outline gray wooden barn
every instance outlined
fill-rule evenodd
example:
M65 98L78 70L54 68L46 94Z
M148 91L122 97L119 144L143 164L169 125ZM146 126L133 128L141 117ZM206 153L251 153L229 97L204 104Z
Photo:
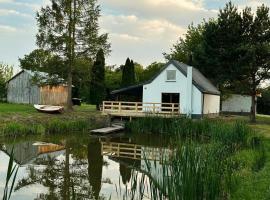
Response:
M54 105L63 105L66 103L67 95L67 88L65 84L60 84L56 86L52 86L44 84L40 85L34 82L33 79L36 73L28 70L22 70L10 79L7 83L7 100L9 103L30 104Z

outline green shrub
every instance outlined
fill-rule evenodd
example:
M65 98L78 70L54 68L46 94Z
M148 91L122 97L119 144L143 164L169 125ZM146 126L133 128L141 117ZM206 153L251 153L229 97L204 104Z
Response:
M4 136L14 136L14 137L18 136L29 135L40 134L44 134L45 132L45 128L41 125L36 124L28 125L15 122L14 122L4 125L0 130L0 134Z
M32 135L37 134L35 135L52 134L66 133L75 132L85 132L89 129L91 128L92 123L89 122L91 121L85 120L66 120L68 121L60 120L51 120L51 121L43 123L44 124L25 124L17 122L11 122L6 124L2 127L0 129L0 136L7 136L14 137L19 136Z
M54 134L72 132L81 131L83 132L90 128L91 123L86 120L75 120L69 121L57 120L54 120L50 121L46 124L45 125L46 133L50 134Z

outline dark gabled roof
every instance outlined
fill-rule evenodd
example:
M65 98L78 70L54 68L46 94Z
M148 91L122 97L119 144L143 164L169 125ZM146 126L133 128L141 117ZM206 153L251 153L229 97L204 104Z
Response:
M209 94L220 95L220 91L196 68L192 67L193 71L193 83L202 93ZM172 64L180 71L186 76L187 76L187 68L190 66L183 63L179 62L175 60L171 60L153 77L150 80L140 84L123 88L116 90L112 91L111 95L112 94L116 94L130 90L142 87L145 85L150 83L156 78L171 64Z

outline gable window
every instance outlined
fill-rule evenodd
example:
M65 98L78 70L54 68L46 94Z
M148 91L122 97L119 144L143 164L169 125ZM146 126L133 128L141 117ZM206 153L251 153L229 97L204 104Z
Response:
M176 81L176 70L168 70L166 71L167 73L167 79L165 80L170 81Z

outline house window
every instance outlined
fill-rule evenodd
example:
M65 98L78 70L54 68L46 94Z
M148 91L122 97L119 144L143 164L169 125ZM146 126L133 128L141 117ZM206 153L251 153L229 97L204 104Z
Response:
M167 70L167 81L176 81L176 70Z

